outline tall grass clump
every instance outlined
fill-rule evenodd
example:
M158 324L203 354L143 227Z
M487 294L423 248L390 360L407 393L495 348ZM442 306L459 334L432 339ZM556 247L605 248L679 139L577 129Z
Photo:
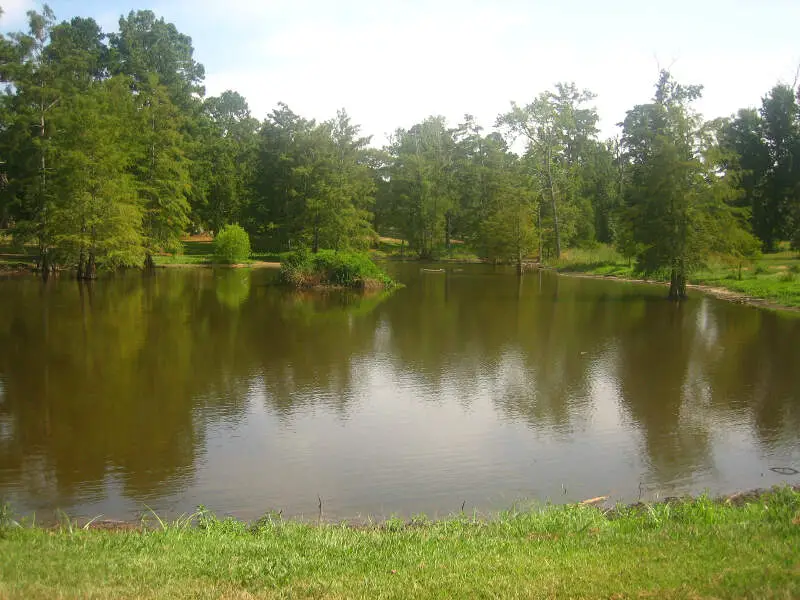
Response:
M217 262L232 263L243 262L249 258L251 251L249 236L247 232L239 225L226 225L216 235L213 242L214 258Z
M281 262L280 278L284 283L300 288L305 287L330 286L363 289L376 289L396 286L395 282L364 254L349 252L337 252L330 250L323 250L313 255L306 248L287 255Z

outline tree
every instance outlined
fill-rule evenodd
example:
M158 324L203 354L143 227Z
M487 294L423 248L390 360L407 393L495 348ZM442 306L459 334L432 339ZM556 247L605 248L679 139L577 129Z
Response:
M674 300L686 297L687 276L701 264L709 251L727 251L728 240L735 237L741 240L747 237L726 201L732 194L724 178L720 175L713 151L714 139L708 135L699 116L691 110L691 103L701 95L701 86L683 86L674 81L668 72L661 71L653 103L636 106L628 112L624 122L622 142L629 164L624 196L623 226L626 230L621 239L634 243L638 268L645 274L667 269L670 279L669 297Z
M444 117L431 117L407 130L397 129L387 151L392 156L391 166L389 170L390 192L397 207L396 216L398 229L421 258L432 258L442 244L447 246L450 238L453 215L456 205L456 190L454 185L453 170L454 143L453 132L448 130Z
M535 193L530 183L528 174L522 164L516 163L503 171L505 176L499 184L486 218L480 225L488 258L498 261L515 263L518 273L522 275L524 259L536 248L537 240L535 223L535 204L533 200Z
M370 139L358 137L359 128L352 124L344 111L340 111L335 119L321 123L300 118L285 105L279 105L262 127L255 169L255 188L248 212L247 222L251 231L275 249L285 250L306 246L315 252L322 248L341 249L352 247L366 247L372 237L370 210L374 201L374 181L366 148Z
M136 130L139 134L135 145L136 151L132 167L143 209L143 229L145 237L145 266L153 267L153 254L160 252L175 252L179 250L180 237L188 226L190 209L187 198L190 187L190 162L185 154L186 142L180 126L180 114L177 107L171 101L166 89L157 84L154 78L137 96Z
M799 239L800 221L800 110L794 90L787 85L776 85L763 100L760 114L763 121L764 136L769 155L769 168L762 182L762 190L754 214L758 216L763 234L764 248L769 251L773 250L778 239Z
M3 79L13 85L15 93L6 100L11 112L11 118L3 133L5 152L9 158L8 171L12 177L7 192L14 197L15 226L12 233L19 244L34 240L37 245L42 276L46 278L54 267L52 263L53 235L51 212L53 208L53 191L50 182L53 134L56 130L55 122L62 94L57 85L55 68L48 59L46 51L56 16L45 3L41 14L34 11L28 11L29 33L10 34L11 47L7 49L9 60L4 66Z
M107 268L141 265L144 255L142 228L142 212L130 168L133 141L127 123L135 118L134 102L128 91L130 84L128 78L118 77L96 84L84 92L70 97L64 101L65 115L60 124L60 134L54 145L54 154L59 166L52 179L56 190L53 212L53 238L60 264L76 265L78 278L94 279L98 263Z
M527 142L526 157L539 184L542 197L537 208L537 220L540 231L544 231L543 218L549 218L551 223L553 248L556 258L560 258L562 247L579 235L578 227L592 223L591 204L581 197L580 173L582 165L596 135L598 117L595 109L585 107L595 96L587 90L580 91L574 84L556 84L556 90L541 93L532 103L522 106L512 102L510 111L497 117L496 125L503 128L513 137L523 136ZM593 233L583 232L582 237L593 238ZM545 215L543 200L550 213Z
M163 85L171 101L183 110L189 110L205 92L202 83L206 74L203 65L195 61L191 37L179 32L175 26L158 17L150 10L130 11L127 18L121 17L119 21L119 32L109 35L109 43L111 50L111 73L128 75L133 79L135 90L146 90L156 84Z

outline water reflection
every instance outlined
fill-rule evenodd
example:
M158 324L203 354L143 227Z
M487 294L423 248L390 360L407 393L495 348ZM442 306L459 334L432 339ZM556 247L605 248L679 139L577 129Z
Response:
M448 267L445 273L425 272L416 264L390 266L408 286L394 294L295 293L273 286L274 274L268 271L187 269L162 271L153 276L127 275L86 285L64 280L43 285L34 279L0 281L0 493L25 510L64 509L126 516L146 502L167 511L182 512L202 502L249 518L278 505L293 514L307 510L310 499L323 492L332 497L334 514L449 512L467 495L482 508L500 508L520 496L556 497L563 488L568 499L610 491L625 499L635 495L641 484L662 491L722 490L776 482L760 476L776 461L797 463L800 420L800 319L701 297L679 306L663 301L663 289L538 273L521 279L504 269L485 266Z

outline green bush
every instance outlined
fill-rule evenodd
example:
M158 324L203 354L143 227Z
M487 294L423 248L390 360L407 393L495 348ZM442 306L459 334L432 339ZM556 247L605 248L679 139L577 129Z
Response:
M214 258L217 262L236 263L241 262L248 259L251 253L249 236L245 230L238 225L225 225L218 233L213 240Z
M281 279L286 283L299 287L309 287L324 285L356 288L389 287L396 284L365 254L325 250L313 254L304 249L288 254L281 262Z

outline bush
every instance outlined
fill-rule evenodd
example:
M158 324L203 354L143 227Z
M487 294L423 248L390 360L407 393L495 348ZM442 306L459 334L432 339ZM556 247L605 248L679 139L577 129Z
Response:
M213 241L214 255L215 260L219 262L234 263L241 262L249 258L251 252L249 236L245 230L238 225L225 225L218 233Z
M352 252L336 252L326 249L313 255L304 249L289 254L281 261L281 279L286 283L299 287L310 287L321 285L361 288L391 287L396 284L366 255Z

